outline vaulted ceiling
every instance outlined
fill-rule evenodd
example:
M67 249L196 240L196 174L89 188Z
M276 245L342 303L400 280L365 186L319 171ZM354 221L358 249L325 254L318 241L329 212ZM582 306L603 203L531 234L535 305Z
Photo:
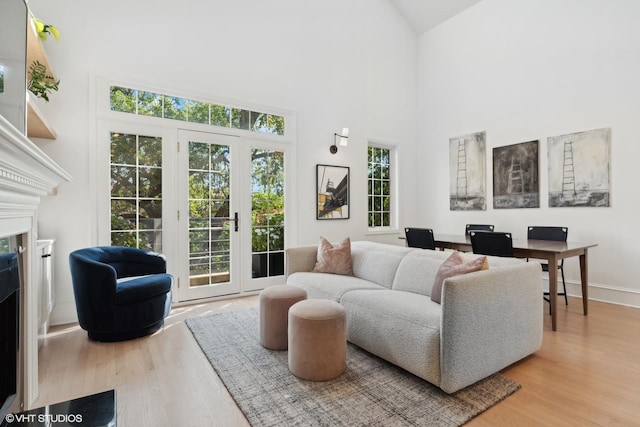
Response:
M482 0L389 0L400 12L406 19L414 29L419 36L466 9L481 1Z

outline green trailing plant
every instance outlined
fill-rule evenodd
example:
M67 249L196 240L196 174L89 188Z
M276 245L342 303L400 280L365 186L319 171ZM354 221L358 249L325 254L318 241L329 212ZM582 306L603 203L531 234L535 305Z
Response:
M33 20L38 37L43 41L47 40L49 34L53 35L57 42L60 36L59 31L54 25L46 24L42 21L32 16L32 20Z
M43 99L48 102L49 98L48 96L50 92L58 90L60 80L55 80L53 76L47 74L46 66L37 61L35 61L30 65L29 72L28 90L32 92L35 96Z

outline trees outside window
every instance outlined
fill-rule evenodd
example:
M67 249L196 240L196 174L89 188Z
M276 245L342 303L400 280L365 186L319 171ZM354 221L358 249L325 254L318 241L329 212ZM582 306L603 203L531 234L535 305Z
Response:
M387 148L369 145L368 150L368 225L369 229L391 228L392 222L392 214L391 209L392 205L391 182L391 150Z
M111 154L110 158L111 178L111 245L135 247L162 252L162 139L157 137L111 132Z
M110 86L110 93L111 110L119 112L191 122L207 124L214 126L231 128L276 135L284 135L285 129L285 121L283 116L237 108L226 105L221 105L203 102L133 89L116 86Z
M284 275L284 235L285 231L284 212L284 192L285 188L284 171L284 152L275 150L269 150L253 149L252 154L252 250L252 277L259 277Z

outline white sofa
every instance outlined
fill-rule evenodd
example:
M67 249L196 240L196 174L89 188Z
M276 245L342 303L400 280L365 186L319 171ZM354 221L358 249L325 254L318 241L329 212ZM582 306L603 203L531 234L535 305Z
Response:
M441 304L432 301L430 295L436 272L450 252L424 250L357 240L351 244L354 276L312 272L316 262L317 246L290 247L286 252L287 284L305 288L309 298L324 298L340 302L347 310L347 339L354 344L428 381L448 393L452 393L491 375L538 350L542 342L543 319L542 276L539 264L512 258L488 257L490 269L444 279ZM478 255L464 253L465 261Z

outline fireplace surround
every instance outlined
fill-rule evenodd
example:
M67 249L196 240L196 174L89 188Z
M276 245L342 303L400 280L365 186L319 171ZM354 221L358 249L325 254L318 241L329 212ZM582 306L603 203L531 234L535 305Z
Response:
M19 246L17 242L22 236L12 236L8 238L0 239L0 420L8 413L13 412L18 405L13 405L21 389L20 379L18 375L19 369L19 342L18 338L20 297Z
M40 262L37 256L37 228L38 208L41 198L55 193L57 186L62 182L71 180L71 176L22 133L0 115L0 239L12 236L20 236L22 250L21 257L21 278L17 308L19 353L17 357L17 381L19 388L12 409L28 409L33 403L38 395L38 297L35 291L36 263Z

